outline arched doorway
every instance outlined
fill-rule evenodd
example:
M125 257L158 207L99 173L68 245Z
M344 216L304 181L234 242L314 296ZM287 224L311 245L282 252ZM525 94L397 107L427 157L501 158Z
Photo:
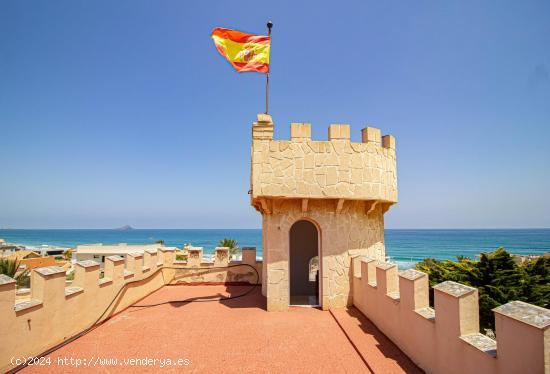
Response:
M300 220L293 224L290 229L289 266L290 300L290 305L307 305L316 306L320 305L319 300L319 281L320 272L319 249L319 237L317 228L312 222L305 220Z

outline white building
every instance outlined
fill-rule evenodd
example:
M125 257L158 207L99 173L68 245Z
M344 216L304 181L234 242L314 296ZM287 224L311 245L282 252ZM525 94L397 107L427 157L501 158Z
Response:
M126 261L126 256L131 253L138 252L144 253L147 250L156 250L164 246L160 244L130 245L126 243L121 243L114 245L105 245L100 243L98 244L92 244L78 245L75 250L76 258L77 261L92 260L99 262L103 265L105 257L115 255L122 256Z

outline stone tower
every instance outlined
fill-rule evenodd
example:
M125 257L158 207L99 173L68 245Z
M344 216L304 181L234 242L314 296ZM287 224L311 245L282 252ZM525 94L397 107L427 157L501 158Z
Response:
M362 143L351 143L349 125L331 124L328 130L328 141L311 141L311 124L301 123L291 123L291 140L273 140L274 126L270 115L260 114L252 128L251 175L251 204L262 214L263 252L262 292L267 298L267 306L270 311L285 311L289 305L316 305L326 309L345 307L351 303L350 282L350 259L358 255L367 255L383 261L385 257L384 234L384 215L391 205L397 203L397 188L395 138L390 135L381 137L379 129L369 127L362 129Z

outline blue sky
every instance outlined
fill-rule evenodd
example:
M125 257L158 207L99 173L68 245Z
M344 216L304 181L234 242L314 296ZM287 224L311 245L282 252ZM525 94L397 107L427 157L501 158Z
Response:
M397 137L399 201L386 215L386 228L417 228L550 227L550 13L549 1L356 1L323 5L316 1L227 2L173 1L35 1L3 0L0 9L0 225L21 228L107 228L128 224L142 228L260 228L260 216L248 204L251 123L264 108L264 75L252 73L237 74L216 52L209 34L215 26L264 34L267 19L274 21L271 62L270 110L276 126L275 138L289 138L289 122L312 122L314 139L325 140L329 123L350 123L353 140L360 140L360 129L369 123Z

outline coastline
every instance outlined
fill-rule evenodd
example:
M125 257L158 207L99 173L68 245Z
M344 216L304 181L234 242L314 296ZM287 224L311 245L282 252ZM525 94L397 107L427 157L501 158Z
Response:
M415 263L426 258L447 259L455 259L459 255L474 258L482 252L491 251L499 247L504 247L511 253L521 255L539 255L550 251L550 229L385 229L386 255L403 268L413 267ZM153 243L157 240L164 240L166 245L180 247L187 243L204 248L204 254L211 254L216 246L218 241L226 237L236 239L240 246L256 246L258 257L262 257L261 229L137 229L127 230L103 229L0 229L0 238L9 243L23 246L29 249L43 249L47 246L68 249L80 244L89 244L93 243L114 244L122 243L133 244Z

